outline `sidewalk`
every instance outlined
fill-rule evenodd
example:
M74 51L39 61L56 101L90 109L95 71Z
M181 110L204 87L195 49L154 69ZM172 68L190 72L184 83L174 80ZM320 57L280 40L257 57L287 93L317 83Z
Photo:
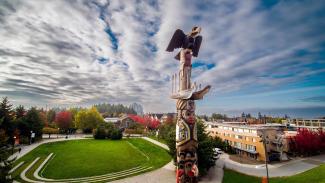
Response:
M287 162L270 165L268 165L269 173L269 177L273 177L292 176L306 171L316 167L323 163L325 163L325 155L321 155L312 157L305 158L301 158ZM223 163L225 167L226 168L234 170L248 175L257 176L259 177L266 176L265 164L257 165L253 165L243 164L230 160L228 154L222 154L219 160L218 159L219 163Z

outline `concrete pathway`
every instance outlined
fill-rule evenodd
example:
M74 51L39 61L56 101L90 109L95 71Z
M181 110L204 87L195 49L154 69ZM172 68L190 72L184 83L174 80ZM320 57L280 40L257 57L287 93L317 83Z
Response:
M169 151L169 147L167 145L153 139L146 137L141 137L144 139L148 141L161 147Z
M301 173L318 166L321 164L325 163L325 155L321 155L312 157L304 158L300 158L286 162L268 165L269 172L269 176L271 177L275 177L290 176ZM261 176L266 176L266 173L265 164L257 165L253 165L243 164L236 162L233 161L229 159L229 155L225 154L222 154L219 160L218 160L220 164L224 164L224 167L230 169L246 174L256 176L263 177Z

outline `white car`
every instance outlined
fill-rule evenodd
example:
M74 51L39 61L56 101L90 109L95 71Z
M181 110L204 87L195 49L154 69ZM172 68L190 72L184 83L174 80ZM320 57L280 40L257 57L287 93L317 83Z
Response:
M223 152L220 148L214 148L215 153L220 154L224 153Z
M214 148L214 157L215 159L219 159L220 155L223 153L222 150L218 148Z

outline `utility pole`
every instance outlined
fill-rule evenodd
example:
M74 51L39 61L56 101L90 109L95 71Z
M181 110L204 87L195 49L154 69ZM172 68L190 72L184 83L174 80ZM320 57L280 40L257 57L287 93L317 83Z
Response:
M268 164L268 155L267 148L266 144L269 144L268 136L265 135L265 131L263 130L262 136L261 134L260 137L262 140L259 142L263 142L264 149L265 155L265 161L266 171L267 179L267 183L269 183L269 179Z

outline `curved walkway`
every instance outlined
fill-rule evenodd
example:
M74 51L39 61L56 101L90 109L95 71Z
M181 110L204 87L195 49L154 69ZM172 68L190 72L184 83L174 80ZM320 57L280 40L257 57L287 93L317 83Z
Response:
M273 177L292 176L306 171L316 167L320 165L321 164L325 163L325 155L320 155L318 156L311 157L305 158L297 158L297 159L286 162L268 165L269 173L269 177ZM253 165L243 164L230 160L228 154L222 154L219 160L218 161L219 166L223 166L226 168L230 169L249 175L257 176L259 177L266 176L266 172L265 165L263 164L257 165Z

